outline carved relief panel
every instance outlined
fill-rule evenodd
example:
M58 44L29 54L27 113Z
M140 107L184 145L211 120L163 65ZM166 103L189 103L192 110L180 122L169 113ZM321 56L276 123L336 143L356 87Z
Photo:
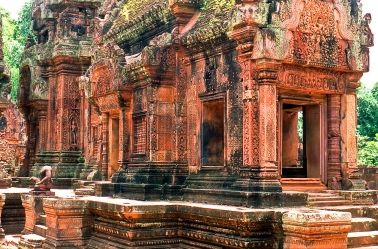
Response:
M315 92L327 94L341 94L345 93L346 89L346 79L345 81L346 74L341 72L337 72L323 69L305 68L298 66L293 65L283 64L279 72L278 77L278 87L282 88L302 91L306 90L307 91Z
M108 67L100 67L94 71L91 81L92 83L92 96L98 96L103 95L109 93L113 90L113 83L114 75L110 70Z

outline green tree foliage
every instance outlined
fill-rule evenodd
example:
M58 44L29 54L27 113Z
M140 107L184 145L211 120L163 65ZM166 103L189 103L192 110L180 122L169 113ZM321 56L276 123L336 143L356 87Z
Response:
M19 69L20 57L24 49L26 41L29 37L34 37L30 30L30 19L32 3L32 0L27 0L24 4L18 16L17 20L12 19L8 11L2 8L0 10L3 16L3 30L4 52L4 59L6 63L10 65L12 75L11 80L12 86L11 95L11 99L16 102L17 96L17 92L19 84Z
M366 136L359 136L358 139L359 139L358 144L358 164L361 165L374 165L378 166L378 133L373 140L370 139Z
M378 82L370 89L363 85L358 91L358 128L357 128L359 136L367 136L371 140L373 140L378 132Z
M357 128L358 140L358 163L364 165L378 165L378 82L374 84L372 90L363 85L359 89L357 94L358 102L357 112L358 114L358 124Z

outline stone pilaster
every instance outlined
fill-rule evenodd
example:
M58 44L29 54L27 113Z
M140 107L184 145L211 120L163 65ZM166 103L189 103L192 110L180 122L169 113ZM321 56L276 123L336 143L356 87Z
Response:
M347 248L347 235L351 228L351 214L347 212L339 212L315 210L296 210L294 211L290 211L284 214L282 218L283 223L282 227L285 235L283 248L286 249L296 248L307 249L329 249L327 248L342 249Z
M108 143L108 130L109 114L107 113L102 113L102 143L101 166L101 179L103 180L107 180L108 178L108 172L107 174L108 166L108 150L109 152Z
M47 111L42 110L40 111L39 112L38 118L39 124L39 142L40 140L39 149L41 151L43 151L47 149L46 145L47 141L48 130L47 121Z
M327 98L327 126L328 148L328 173L327 178L328 184L328 188L333 189L341 189L341 162L340 158L341 154L340 143L340 129L341 115L340 111L341 103L341 95L328 95Z
M130 157L130 145L129 140L130 142L129 135L129 118L126 109L121 109L119 116L119 129L120 133L119 140L119 159L120 169L124 167L126 162Z
M361 75L357 74L351 76L351 82L348 83L347 93L341 97L341 123L340 127L341 147L341 161L342 181L342 185L343 189L348 190L364 190L366 187L366 182L361 179L361 173L359 173L357 161L357 139L356 135L357 119L357 103L356 88L360 85L357 81Z
M278 179L277 152L278 141L277 134L277 89L276 85L277 81L279 63L277 61L261 59L256 62L259 72L258 81L259 109L258 118L259 128L259 162L258 167L252 168L252 179L257 182L257 189L264 191L282 191L282 188Z
M87 203L85 200L71 199L65 199L47 198L43 200L43 208L46 214L46 227L47 225L46 241L43 247L44 249L57 248L85 248L86 245L92 233L91 222L92 220L87 209Z

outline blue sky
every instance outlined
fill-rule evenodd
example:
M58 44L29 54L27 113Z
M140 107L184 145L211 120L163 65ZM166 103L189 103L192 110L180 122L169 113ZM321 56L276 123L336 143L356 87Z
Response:
M372 86L376 82L378 82L378 0L361 0L363 7L363 12L370 12L372 15L372 20L371 27L372 31L375 36L376 46L371 48L370 53L370 73L365 73L361 80L365 84L368 86ZM0 0L0 7L3 7L11 12L11 16L15 19L17 18L17 15L23 4L27 0Z

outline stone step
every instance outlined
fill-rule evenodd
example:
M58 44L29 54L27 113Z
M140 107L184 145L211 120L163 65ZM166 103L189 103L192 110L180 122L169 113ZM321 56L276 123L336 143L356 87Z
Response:
M19 247L20 248L29 248L38 249L42 249L42 246L45 240L45 238L35 234L30 234L26 235L22 235L20 240Z
M350 204L350 202L346 200L333 200L329 201L326 200L322 201L313 201L309 202L308 206L318 207L335 206L351 205Z
M75 189L74 191L75 195L82 196L94 196L95 194L95 193L94 189L90 188L78 188L80 189Z
M347 247L350 249L378 249L378 246L374 245L370 246L366 246L360 247Z
M317 191L324 191L328 188L321 182L321 180L317 178L281 178L280 180L282 187L283 191L302 191L306 192Z
M48 216L44 215L40 215L39 224L42 225L46 225L46 217Z
M3 249L17 249L18 247L19 242L21 237L21 234L16 234L18 235L5 235L5 237L4 239L0 239L0 248Z
M310 197L309 195L308 200L308 201L312 202L313 201L326 201L341 200L345 201L345 198L344 198L340 196L316 196Z
M47 227L43 225L35 225L34 228L34 232L33 230L34 234L35 234L45 238L46 236Z
M364 206L335 206L333 207L325 207L324 209L331 211L349 212L352 214L352 218L359 218L363 216L363 217L367 217L369 216L366 210L366 207Z
M376 220L371 218L361 217L357 217L359 218L352 218L352 227L350 232L356 232L371 231L378 230L378 224Z
M378 231L369 231L365 232L350 232L348 235L348 247L357 247L374 245L378 245Z

